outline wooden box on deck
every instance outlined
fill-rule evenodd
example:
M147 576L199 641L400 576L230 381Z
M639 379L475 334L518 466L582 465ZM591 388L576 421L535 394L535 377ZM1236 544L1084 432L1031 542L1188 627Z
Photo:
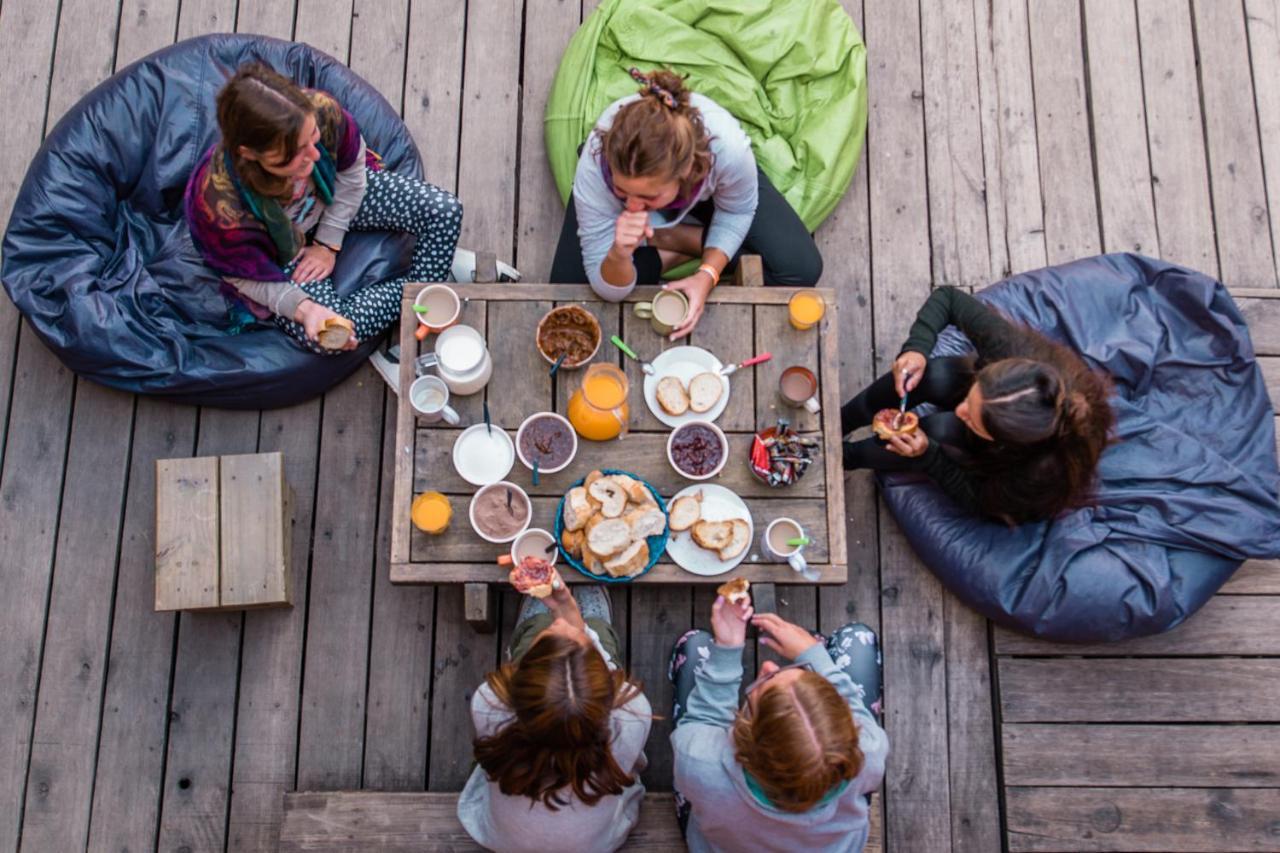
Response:
M284 478L282 455L275 453L156 460L156 610L229 610L291 606L290 556L291 492Z

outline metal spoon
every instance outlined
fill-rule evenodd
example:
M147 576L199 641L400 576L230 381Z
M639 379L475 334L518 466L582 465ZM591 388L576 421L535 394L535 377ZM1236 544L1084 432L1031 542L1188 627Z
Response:
M656 375L655 369L651 363L643 359L617 335L613 335L610 339L613 344L626 355L630 358L638 362L642 372L648 375Z

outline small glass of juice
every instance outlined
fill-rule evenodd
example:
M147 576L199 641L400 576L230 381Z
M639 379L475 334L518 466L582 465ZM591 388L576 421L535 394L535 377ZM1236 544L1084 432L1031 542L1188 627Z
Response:
M790 322L795 329L803 331L813 328L820 322L825 313L825 301L820 293L807 289L797 291L790 299L788 305Z
M437 492L427 492L418 495L411 504L411 520L418 529L426 533L436 535L443 533L448 528L452 515L452 508L448 498L444 495Z

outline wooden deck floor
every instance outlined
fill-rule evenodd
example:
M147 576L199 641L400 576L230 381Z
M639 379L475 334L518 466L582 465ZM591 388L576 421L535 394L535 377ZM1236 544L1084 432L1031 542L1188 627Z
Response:
M504 600L505 631L484 637L465 626L460 588L391 588L387 574L393 404L369 368L322 398L291 409L246 414L163 404L76 381L0 300L0 678L7 700L0 743L0 850L264 850L273 846L285 789L459 789L469 770L468 694L497 659L515 608ZM846 0L869 45L870 119L867 149L849 195L820 232L829 285L839 289L844 388L864 383L894 355L917 306L934 285L983 285L1008 273L1108 250L1138 250L1219 274L1241 297L1274 385L1280 385L1280 325L1276 257L1280 215L1280 15L1276 0L944 0ZM1098 649L1057 648L998 632L949 596L919 564L863 475L847 478L850 582L844 589L780 589L780 606L787 617L827 629L857 617L882 631L891 755L876 844L895 851L1280 850L1280 582L1275 565L1252 565L1188 627L1163 638ZM403 110L433 181L457 191L466 204L463 244L496 250L537 281L547 274L562 211L545 165L540 118L556 60L592 0L7 0L0 0L0 84L6 93L0 208L6 218L29 156L60 116L101 78L176 39L228 29L304 40L347 61ZM298 500L293 548L298 606L289 611L180 616L152 613L153 462L158 457L281 449ZM673 637L707 612L709 593L677 589L623 591L615 600L631 663L659 709L668 699L662 664ZM646 783L667 789L672 763L662 723L655 725Z

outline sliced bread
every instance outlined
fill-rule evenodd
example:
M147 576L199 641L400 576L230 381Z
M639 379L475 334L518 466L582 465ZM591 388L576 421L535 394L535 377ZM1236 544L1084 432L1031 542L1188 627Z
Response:
M749 545L751 530L749 525L745 520L735 519L730 522L731 526L731 537L729 543L719 549L720 560L728 561L734 559L744 552Z
M692 526L692 536L696 544L702 548L717 551L730 545L733 539L733 526L731 522L721 521L700 521Z
M688 396L689 400L689 408L696 413L704 413L711 410L719 401L723 393L723 383L719 374L710 372L704 372L693 377L689 384Z
M654 508L641 508L632 510L623 517L630 527L632 538L637 539L642 539L649 536L662 534L666 528L666 518L660 509Z
M611 477L601 477L593 482L588 489L589 495L597 501L604 516L608 518L618 518L623 512L627 502L627 494L623 487Z
M695 495L688 495L675 500L670 509L670 526L673 531L683 531L689 529L701 519L701 491Z
M642 539L631 544L617 556L604 562L605 571L615 577L627 577L637 574L648 564L650 553L647 543Z
M606 519L588 528L586 546L595 554L603 558L611 557L628 547L632 541L630 528L625 521L619 518Z
M659 380L655 394L658 403L664 411L673 416L679 416L684 414L690 409L690 397L681 380L673 376L666 376Z
M564 503L563 520L565 528L570 531L577 531L582 529L587 523L594 512L595 508L588 498L588 490L583 487L575 487L569 491Z

